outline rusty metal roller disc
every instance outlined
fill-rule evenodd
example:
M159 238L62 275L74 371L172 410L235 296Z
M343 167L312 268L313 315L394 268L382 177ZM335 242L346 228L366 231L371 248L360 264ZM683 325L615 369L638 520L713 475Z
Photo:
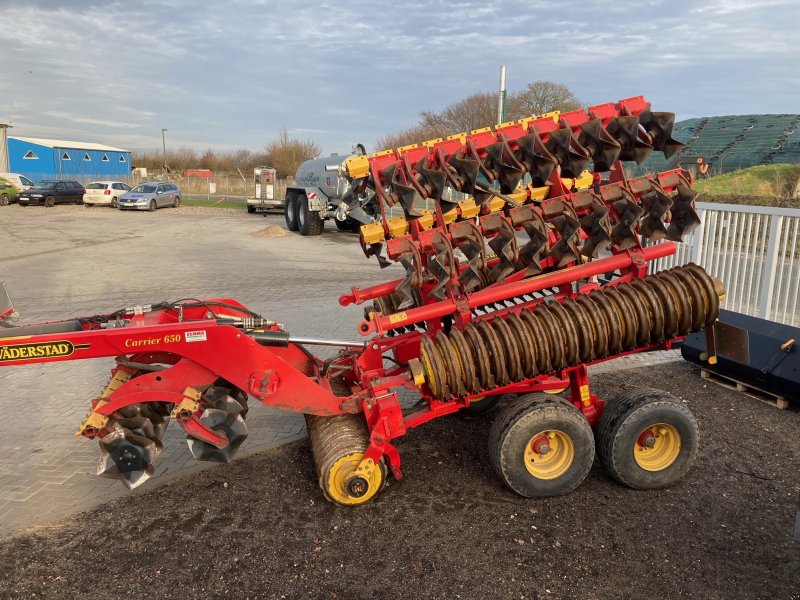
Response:
M611 354L609 350L609 326L604 312L589 294L579 294L575 301L578 306L582 309L589 319L593 327L594 349L594 358L598 359L603 358Z
M536 309L534 315L539 321L545 334L546 344L550 353L551 370L559 370L567 367L567 360L565 356L565 342L560 323L554 314L548 311L545 303L541 303Z
M561 304L570 316L577 331L579 343L581 362L591 362L596 356L595 350L596 340L596 328L592 315L585 312L582 306L578 305L573 298L566 298Z
M515 336L520 353L522 373L522 378L534 376L538 374L534 352L534 342L527 328L516 314L511 312L505 320L512 332Z
M449 392L457 397L463 397L466 393L462 375L462 371L460 361L454 348L452 347L448 338L441 330L436 334L435 345L444 360L445 370L447 377Z
M678 323L681 310L670 290L668 284L655 275L652 275L644 278L644 283L648 285L656 295L661 306L664 319L663 330L664 339L675 337L678 332Z
M636 346L636 333L638 329L638 322L634 311L627 299L614 287L608 286L603 288L603 294L609 301L616 311L622 326L622 342L623 350L628 350Z
M476 393L481 390L479 381L476 373L472 355L468 344L462 332L457 329L453 328L448 336L450 341L458 355L461 364L463 379L467 392L472 393Z
M591 340L587 339L588 334L584 328L585 323L579 323L574 315L565 309L562 303L554 302L548 303L548 309L554 316L561 325L559 332L562 336L565 352L565 358L567 365L573 365L581 362L582 351L587 347L591 345Z
M717 319L719 315L719 297L713 280L703 268L693 263L689 263L685 267L701 284L708 302L706 306L705 325L708 326L714 323Z
M547 334L539 320L529 309L523 309L520 314L521 320L525 326L535 344L534 357L536 360L537 369L539 373L548 373L554 370L551 361L551 354L549 350Z
M508 374L506 368L506 354L503 346L489 323L483 320L477 324L476 328L485 342L486 346L489 351L489 356L492 366L492 372L497 386L503 386L509 383Z
M518 381L523 379L522 363L516 337L512 332L507 323L501 318L497 318L492 321L492 327L505 351L507 360L508 373L512 381Z
M637 291L644 301L644 305L648 308L650 319L650 341L655 343L664 340L664 318L662 305L652 288L647 285L642 279L636 279L631 282L631 286Z
M464 327L463 332L472 352L477 373L482 389L491 389L496 387L494 376L491 369L491 363L489 357L489 352L480 335L473 325L469 324Z
M647 344L650 338L651 330L651 325L649 311L635 289L628 283L622 283L616 287L621 296L627 300L629 305L636 315L638 326L636 333L636 345L639 346Z
M670 293L676 306L677 316L676 335L685 335L691 330L692 310L692 302L690 293L683 284L674 274L664 271L656 274L655 277L664 284L666 288Z
M606 325L607 341L607 355L617 354L623 350L623 330L624 326L615 303L602 292L599 288L591 292L588 296L595 304L603 314Z
M691 331L697 331L702 329L705 319L705 294L690 273L681 267L676 267L666 272L675 277L683 286L687 292L691 302Z
M421 362L425 371L426 381L433 396L437 398L442 398L445 394L445 372L442 357L431 341L427 336L423 336L420 355Z

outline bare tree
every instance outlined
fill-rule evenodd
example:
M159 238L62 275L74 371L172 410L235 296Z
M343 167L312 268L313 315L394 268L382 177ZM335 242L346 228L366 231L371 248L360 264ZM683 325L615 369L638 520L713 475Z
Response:
M290 138L288 130L284 128L278 132L278 138L265 146L265 162L276 169L278 178L293 176L301 163L319 156L321 152L319 145L310 140L298 140Z
M496 122L497 106L497 95L489 92L480 92L471 95L446 107L441 113L427 112L422 112L420 122L426 125L440 137L462 132L466 132L492 125Z
M478 92L448 106L441 112L423 111L417 124L398 132L384 135L376 141L376 148L388 149L411 144L494 125L497 118L497 94L490 92ZM566 111L582 108L580 100L563 84L547 81L537 81L530 84L523 90L509 95L507 99L507 121L515 120L535 114L538 115L555 110Z
M550 81L539 80L528 84L527 88L510 96L508 100L508 114L510 120L517 119L533 115L539 115L556 110L564 112L579 109L583 107L580 101L566 85Z

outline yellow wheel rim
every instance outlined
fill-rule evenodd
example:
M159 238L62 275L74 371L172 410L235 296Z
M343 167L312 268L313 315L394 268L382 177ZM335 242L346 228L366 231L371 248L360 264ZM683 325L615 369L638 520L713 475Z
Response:
M349 475L356 470L362 458L363 453L353 453L341 457L334 463L323 482L323 490L332 501L342 505L357 505L365 503L373 499L382 487L384 476L382 464L375 465L372 475L369 479L367 492L362 496L357 498L348 495L346 486Z
M671 466L680 454L681 446L681 437L676 428L671 425L663 423L658 423L641 432L634 446L634 458L639 467L647 471L654 472L661 471Z
M534 435L527 443L524 456L526 468L530 474L539 479L548 480L555 479L565 474L572 465L574 458L574 445L570 437L562 431L556 430L545 430Z

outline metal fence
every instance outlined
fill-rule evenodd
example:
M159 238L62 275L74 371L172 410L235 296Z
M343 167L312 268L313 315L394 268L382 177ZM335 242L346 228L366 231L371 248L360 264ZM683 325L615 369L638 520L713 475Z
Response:
M722 306L727 309L791 325L800 325L798 296L800 292L800 209L794 209L728 204L698 203L697 208L702 224L679 245L676 254L655 261L654 272L691 262L701 265L711 274L722 279L726 289L726 296Z

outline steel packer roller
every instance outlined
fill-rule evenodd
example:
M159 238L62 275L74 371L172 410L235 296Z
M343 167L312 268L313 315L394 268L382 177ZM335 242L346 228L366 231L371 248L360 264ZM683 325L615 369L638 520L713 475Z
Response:
M679 481L690 469L699 445L696 422L683 404L659 390L633 390L605 400L592 393L587 366L627 354L674 347L692 332L713 332L724 288L696 264L648 274L649 262L676 252L676 240L697 224L690 176L681 170L627 180L620 162L640 159L651 149L674 152L669 114L651 112L641 98L489 129L427 145L365 157L362 178L354 178L353 194L375 183L375 195L404 207L404 216L384 219L376 242L368 225L360 234L365 250L405 265L406 277L343 294L339 304L364 304L365 316L352 340L321 339L289 333L274 321L229 298L156 303L66 320L10 327L13 308L3 290L0 306L0 367L106 357L114 360L108 381L94 399L76 434L100 442L98 473L135 488L153 475L168 425L181 427L196 460L231 461L247 438L248 401L305 415L316 475L326 499L352 507L379 498L388 478L403 478L398 441L412 428L456 412L495 415L487 442L489 458L498 476L512 491L527 497L557 496L577 488L588 472L596 452L612 478L634 489L660 488ZM397 393L405 388L419 394L419 402L404 410ZM472 196L450 203L439 188L449 186ZM310 350L319 345L340 348L330 359L322 360ZM427 195L433 210L415 215L419 197ZM589 164L610 174L581 174ZM385 257L374 245L386 244Z

